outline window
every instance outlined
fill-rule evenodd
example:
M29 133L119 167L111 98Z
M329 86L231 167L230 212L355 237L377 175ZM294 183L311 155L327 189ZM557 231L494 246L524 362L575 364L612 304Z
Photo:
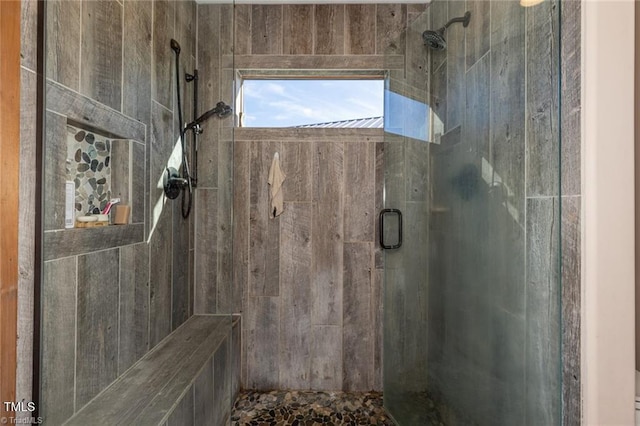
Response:
M245 78L242 83L241 98L241 126L248 127L383 127L384 82L381 78L371 79L253 79Z

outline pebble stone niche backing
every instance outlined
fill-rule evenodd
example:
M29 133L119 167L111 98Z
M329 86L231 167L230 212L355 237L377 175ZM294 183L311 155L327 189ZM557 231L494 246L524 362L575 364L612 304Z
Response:
M76 216L87 214L97 207L102 211L111 197L111 141L98 134L67 125L67 180L75 182L75 208Z

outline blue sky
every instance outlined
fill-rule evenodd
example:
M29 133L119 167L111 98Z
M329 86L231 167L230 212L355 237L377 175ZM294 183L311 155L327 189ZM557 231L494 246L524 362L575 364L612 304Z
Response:
M244 107L244 127L286 127L307 124L382 116L384 100L384 80L244 80L243 85Z

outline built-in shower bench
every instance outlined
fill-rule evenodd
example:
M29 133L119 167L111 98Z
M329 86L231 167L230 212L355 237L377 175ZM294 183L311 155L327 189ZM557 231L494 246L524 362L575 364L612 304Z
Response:
M67 421L65 425L120 425L153 426L177 424L195 424L194 420L179 416L197 416L198 409L204 414L206 425L221 424L229 414L232 383L229 372L234 370L230 353L232 339L239 339L239 317L233 316L233 327L229 327L232 321L230 316L206 315L193 315L86 405ZM215 378L225 382L214 385ZM193 408L199 401L204 407ZM220 412L213 412L217 406Z

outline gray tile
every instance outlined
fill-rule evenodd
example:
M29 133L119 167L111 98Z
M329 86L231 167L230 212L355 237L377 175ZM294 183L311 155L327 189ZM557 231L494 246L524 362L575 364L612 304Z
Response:
M146 353L149 348L149 250L146 243L120 247L120 287L119 322L118 374L121 374Z
M172 308L171 304L172 292L172 257L171 246L166 242L171 241L172 231L172 215L169 209L165 208L152 229L149 241L150 275L150 300L149 311L150 331L149 344L151 349L171 332L171 324Z
M175 85L174 66L175 55L170 46L170 39L174 37L175 25L175 8L176 2L165 0L158 0L154 2L153 13L153 56L154 60L152 78L152 99L169 109L172 110L172 101L175 90Z
M391 53L398 54L405 54L405 30L407 22L407 5L403 4L378 4L376 7L376 54L387 54Z
M167 421L167 426L179 426L194 425L195 421L194 417L195 413L194 406L194 388L192 385L170 415Z
M124 2L124 18L123 37L126 42L123 45L123 64L122 99L123 113L149 126L151 118L151 90L152 58L152 3L145 1Z
M372 4L346 4L345 9L345 53L349 55L364 54L374 54L376 51L376 32L371 30L376 27L376 6Z
M283 24L284 28L283 35L283 53L296 55L303 54L313 54L313 28L314 5L306 5L284 5L283 10Z
M80 92L97 101L109 106L117 111L121 111L122 87L122 62L123 6L116 2L84 0L82 4L82 19Z
M53 424L60 424L70 417L74 411L75 369L75 356L76 322L76 279L77 265L75 256L55 261L44 262L43 282L42 351L42 402L40 408L40 414L45 417Z
M37 54L36 50L37 46L37 22L38 16L37 11L38 1L23 1L21 4L21 65L30 70L35 71L36 69Z
M342 389L346 391L364 391L372 389L373 385L374 331L371 313L372 297L373 260L371 243L345 243L344 251L343 342L343 378Z
M344 236L343 225L344 221L342 212L344 207L344 147L342 143L314 143L314 205L312 229L312 248L314 255L312 261L312 324L333 325L341 324L342 316L342 296L343 248Z
M527 378L526 419L528 424L561 424L561 401L559 397L561 392L561 324L559 253L559 229L560 223L558 198L536 198L527 200L527 250L526 321L527 325L526 342L526 374Z
M76 408L80 408L116 379L118 372L118 318L119 284L119 249L105 251L78 257L77 321L77 354L76 377Z
M469 25L465 31L466 35L465 39L467 56L465 62L468 70L481 58L489 51L490 34L490 18L489 14L491 5L490 1L480 0L467 3L467 8L471 15Z
M345 35L344 33L345 5L326 5L316 5L315 9L314 46L314 54L319 55L332 55L345 53L344 45Z
M245 385L249 389L265 390L278 388L280 366L279 361L279 343L280 339L279 322L280 297L249 297L246 322L247 326L245 349L247 353L247 377Z
M279 387L289 389L304 389L310 386L310 356L311 306L311 278L312 244L311 226L312 218L312 203L286 203L287 212L282 218L280 243L281 247L280 270L281 281L280 346L279 361L280 367Z
M194 384L194 390L195 424L208 425L214 425L215 408L213 395L214 389L213 356L205 365Z
M66 130L66 119L59 115L47 111L46 116L45 144L46 148L44 151L44 167L45 171L44 186L44 230L64 229L65 215L65 203L66 159L67 153ZM45 254L47 250L47 246L45 246Z
M581 197L562 197L561 220L562 279L561 284L562 290L562 360L563 424L570 425L578 425L581 417L581 308Z
M558 6L557 1L549 1L536 8L527 10L526 18L527 32L526 72L527 90L526 120L527 124L526 135L527 185L526 196L549 196L558 195L559 191L560 166L559 157L561 144L559 138L559 101L558 96L559 26L557 16ZM542 39L549 41L544 43L538 43Z
M251 10L251 54L282 54L283 39L282 16L282 5L266 5L252 5Z
M196 221L195 268L194 313L203 314L209 314L216 313L217 305L217 254L216 231L217 213L217 190L209 189L196 189L195 217Z
M47 3L46 25L47 37L46 77L74 90L79 90L80 77L79 73L80 69L81 29L81 11L82 1L70 1L57 0Z
M189 224L188 219L183 218L182 213L182 205L181 196L180 201L172 202L171 206L173 210L172 239L172 244L171 248L172 256L172 266L171 307L172 311L171 318L172 330L174 330L185 321L189 318L189 300L190 296L189 281Z
M346 166L344 170L344 237L344 241L373 241L375 233L375 215L374 211L375 203L375 144L367 142L359 143L346 143L344 149L344 161Z
M271 209L269 188L267 183L269 172L274 154L280 151L282 144L274 142L254 142L251 151L250 213L249 268L249 294L259 296L277 296L279 292L279 227L281 216L271 219Z
M228 335L218 347L213 357L214 381L213 395L214 417L214 425L221 425L226 424L229 419L231 412L231 408L234 401L231 400L231 386L232 374L230 353L231 347L229 342L231 330L229 327ZM224 327L228 326L225 323Z
M316 390L337 390L341 389L343 381L343 367L341 354L343 346L342 337L342 330L340 326L322 325L313 325L311 332L311 389Z

